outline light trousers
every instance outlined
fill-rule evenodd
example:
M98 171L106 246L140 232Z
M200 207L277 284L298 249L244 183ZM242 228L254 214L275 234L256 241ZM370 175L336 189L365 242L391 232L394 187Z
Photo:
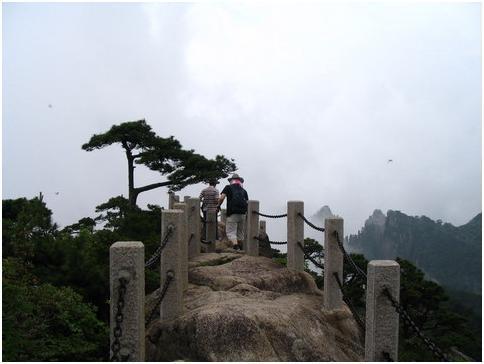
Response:
M226 223L226 233L229 240L233 241L237 240L242 242L244 239L244 231L246 215L244 214L234 214L227 216Z

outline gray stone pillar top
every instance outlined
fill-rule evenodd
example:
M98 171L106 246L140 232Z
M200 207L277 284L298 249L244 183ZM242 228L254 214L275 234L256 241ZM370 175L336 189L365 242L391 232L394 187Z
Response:
M119 241L111 245L110 249L116 248L120 248L124 247L128 248L137 247L144 247L143 243L139 241Z
M392 260L373 260L368 263L369 268L371 266L386 266L384 267L391 266L400 267L400 266L396 261Z

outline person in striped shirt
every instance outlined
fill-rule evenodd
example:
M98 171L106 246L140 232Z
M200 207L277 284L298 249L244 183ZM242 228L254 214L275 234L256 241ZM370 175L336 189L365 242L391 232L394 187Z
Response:
M207 217L207 212L212 211L216 213L218 212L218 207L219 191L215 187L218 183L218 181L214 179L209 181L209 186L202 190L199 197L201 204L201 208L203 215L204 220L206 221ZM205 236L206 228L205 223L203 225L204 229L202 230L204 231L202 236ZM216 230L218 236L218 227Z

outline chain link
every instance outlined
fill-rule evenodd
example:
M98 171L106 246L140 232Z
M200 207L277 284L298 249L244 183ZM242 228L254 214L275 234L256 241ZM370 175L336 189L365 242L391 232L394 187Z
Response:
M334 231L333 235L336 237L338 245L343 254L345 259L352 265L356 272L358 274L363 277L366 281L367 280L367 276L365 272L360 268L358 267L351 257L346 251L341 241L340 240L339 235L337 231Z
M252 213L253 213L260 216L268 218L282 218L287 217L287 212L286 214L274 215L270 215L261 213L253 210Z
M425 344L430 351L441 361L450 361L446 354L432 342L429 338L425 336L421 330L414 322L403 307L398 303L387 288L383 289L383 294L388 298L392 305L399 314L403 319L403 320L407 322L412 329L417 335Z
M188 240L188 246L190 244L192 240L195 235L196 234L192 233L191 234Z
M300 242L297 242L297 246L301 249L304 255L305 259L307 259L309 260L317 267L324 270L324 265L318 262L307 253L304 249L304 248Z
M167 229L167 233L166 233L164 238L161 243L161 244L150 258L145 264L145 268L150 268L159 261L160 257L163 250L166 246L171 235L175 228L173 225L169 225Z
M343 300L347 305L352 313L355 319L355 320L360 327L363 333L365 333L366 327L364 322L359 316L356 311L356 310L351 301L345 294L344 292L343 285L339 277L337 272L333 272L333 275L341 291Z
M163 287L157 302L156 303L149 316L146 320L145 322L145 326L149 325L153 319L159 307L165 296L171 282L174 278L175 277L174 272L173 270L168 270L166 273L166 279Z
M128 360L124 354L120 359L120 352L121 348L120 339L123 333L121 325L123 323L124 317L123 312L122 312L125 305L125 297L127 289L127 285L128 281L126 278L119 278L118 296L117 307L117 311L115 315L115 326L113 330L113 334L114 338L111 348L113 354L110 361L120 361L125 359Z
M268 239L263 239L257 236L254 236L253 239L264 242L264 241L268 242L273 245L283 245L287 244L287 241L271 241Z
M318 231L324 232L325 230L324 228L320 227L317 226L312 223L308 220L307 219L303 214L299 213L297 215L301 217L304 221L307 224L314 229Z

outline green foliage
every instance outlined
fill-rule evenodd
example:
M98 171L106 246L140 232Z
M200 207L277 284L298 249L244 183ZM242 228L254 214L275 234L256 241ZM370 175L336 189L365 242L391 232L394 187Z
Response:
M82 297L74 292L71 288L55 287L50 284L31 285L36 280L25 268L23 264L14 258L2 259L3 267L2 303L3 337L3 345L2 352L4 361L77 361L81 360L94 361L106 359L106 341L109 337L107 325L96 318L95 307L83 302Z
M152 130L145 120L141 120L137 121L132 121L123 123L119 125L113 125L110 130L102 134L94 135L91 138L89 142L82 145L82 149L89 151L102 148L117 143L125 144L130 150L146 148L156 140L156 135ZM175 143L178 148L180 145Z
M233 160L228 159L221 155L217 155L214 159L208 159L192 150L185 150L177 140L172 136L165 138L160 137L155 134L145 120L137 120L123 123L119 125L114 125L105 133L93 135L88 143L82 144L82 149L89 151L106 147L115 144L121 144L126 153L129 174L128 179L129 196L128 203L134 208L138 194L159 187L166 186L173 191L177 191L189 185L226 177L230 173L236 170L236 166ZM134 187L134 164L143 165L152 170L166 176L166 181L141 187Z
M447 303L448 297L443 288L436 283L426 280L423 272L407 260L396 258L401 268L401 281L400 302L417 326L422 329L423 333L436 343L440 348L447 352L452 345L461 351L477 360L481 360L481 329L476 330L469 324L469 319L450 309ZM431 361L436 359L433 355L404 320L400 320L400 336L399 357L400 361Z
M365 308L366 280L361 275L357 274L355 268L349 263L345 260L343 264L343 278L345 290L345 295L349 296L354 306L358 308L360 313L363 313ZM363 255L359 254L355 254L351 253L350 256L351 258L361 271L366 272L368 262ZM362 318L364 319L364 315L362 314Z
M3 214L2 219L3 228L2 233L2 247L4 256L14 255L22 259L26 262L32 259L34 252L33 240L44 239L52 235L57 226L51 222L52 211L47 208L45 203L39 198L36 197L30 200L23 198L12 200L2 200L2 210Z

